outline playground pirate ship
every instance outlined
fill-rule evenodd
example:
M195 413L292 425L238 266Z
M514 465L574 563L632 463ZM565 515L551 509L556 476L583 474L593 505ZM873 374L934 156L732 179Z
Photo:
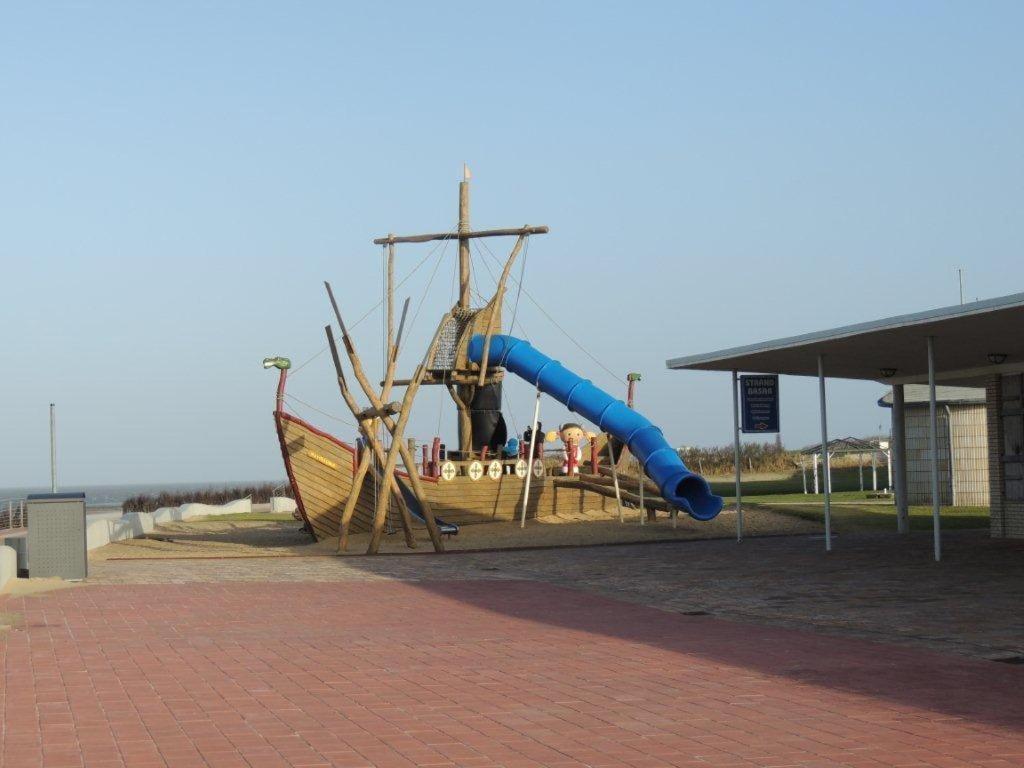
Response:
M285 405L289 360L269 357L263 365L280 369L274 417L284 462L300 515L316 539L339 538L339 551L346 549L350 532L371 532L368 553L376 553L386 532L403 532L407 546L416 547L415 529L425 527L436 552L444 551L443 535L457 534L460 524L528 518L596 507L614 500L622 519L624 505L639 505L649 517L660 509L673 515L680 509L703 521L714 517L723 506L701 477L689 472L656 427L638 413L544 355L527 343L502 333L502 309L510 272L529 237L548 233L546 225L475 231L469 227L469 174L459 185L458 229L445 233L383 237L372 241L386 252L385 369L379 388L369 379L330 283L324 283L341 337L339 345L331 325L324 328L342 397L359 427L360 439L353 446L287 411ZM442 317L419 364L409 378L395 378L409 301L405 303L395 332L394 267L396 245L457 240L459 301ZM537 417L542 392L556 398L602 430L591 442L590 458L577 467L575 446L567 446L568 474L552 473L543 461ZM417 393L424 386L444 386L454 402L458 421L458 449L441 455L438 438L423 448L420 463L404 434ZM471 243L474 239L515 237L492 297L481 307L471 307ZM538 387L531 441L510 442L502 411L502 381L508 370ZM644 470L629 477L627 469L631 464Z

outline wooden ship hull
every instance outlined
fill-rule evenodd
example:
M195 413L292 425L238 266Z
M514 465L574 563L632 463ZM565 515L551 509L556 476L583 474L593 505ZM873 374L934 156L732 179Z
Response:
M319 540L338 536L342 512L352 493L358 462L355 447L287 412L279 410L274 414L284 462L300 514L313 535ZM453 462L461 473L450 480L419 475L425 494L440 522L455 526L497 521L512 521L520 518L526 482L514 472L515 461L503 461L503 473L495 480L485 473L475 481L465 473L466 462ZM532 478L526 512L528 518L600 508L608 496L585 479L546 475ZM377 495L386 492L378 477L376 482L366 481L361 485L349 529L352 533L371 531ZM400 527L395 509L391 523L393 531ZM400 480L408 477L404 472L395 471Z

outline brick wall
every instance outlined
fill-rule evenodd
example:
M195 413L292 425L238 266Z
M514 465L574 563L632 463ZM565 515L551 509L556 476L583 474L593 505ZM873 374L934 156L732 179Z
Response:
M1002 387L1001 376L992 376L986 382L986 407L988 434L990 515L991 535L998 538L1006 536L1005 516L1004 509L1005 503L1003 489L1004 482L1003 475L1002 452L1003 439L1001 414L1002 410Z

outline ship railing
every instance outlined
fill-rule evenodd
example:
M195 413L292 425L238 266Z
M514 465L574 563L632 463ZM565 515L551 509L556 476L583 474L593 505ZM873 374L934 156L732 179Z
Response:
M481 464L485 477L490 465L496 460L502 465L502 475L515 475L515 469L520 458L488 457L484 459L441 459L439 466L443 467L445 463L450 462L456 469L457 477L470 476L470 468L477 463ZM555 451L545 451L546 455L541 459L535 460L543 462L545 475L554 474L562 467L562 455L561 450ZM426 471L421 463L417 463L421 476L430 477L429 467Z
M17 531L28 527L28 514L25 499L18 499L11 498L7 499L0 499L0 532L7 531Z

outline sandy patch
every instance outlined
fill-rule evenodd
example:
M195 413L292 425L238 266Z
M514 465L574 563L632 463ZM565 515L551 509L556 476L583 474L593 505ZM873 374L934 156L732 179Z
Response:
M81 582L66 581L57 577L48 578L31 578L27 579L21 578L11 579L0 592L0 596L23 597L79 586ZM0 613L0 625L4 622Z
M622 523L614 510L555 515L527 521L526 528L520 528L518 522L494 522L461 526L459 536L445 538L446 550L455 551L564 546L585 546L659 541L728 538L735 535L736 521L734 511L725 511L711 522L699 522L681 515L674 526L666 515L660 514L657 520L640 525L638 510L626 509ZM267 556L273 557L331 555L337 551L337 539L314 543L298 523L275 521L192 521L163 525L146 538L113 543L89 553L92 560L148 558L211 558ZM744 529L747 536L811 533L820 531L820 524L759 508L747 508L744 512ZM379 550L384 553L409 553L401 530L385 535ZM368 532L350 536L348 554L364 554L370 541ZM431 551L432 547L425 529L416 530L417 551Z

